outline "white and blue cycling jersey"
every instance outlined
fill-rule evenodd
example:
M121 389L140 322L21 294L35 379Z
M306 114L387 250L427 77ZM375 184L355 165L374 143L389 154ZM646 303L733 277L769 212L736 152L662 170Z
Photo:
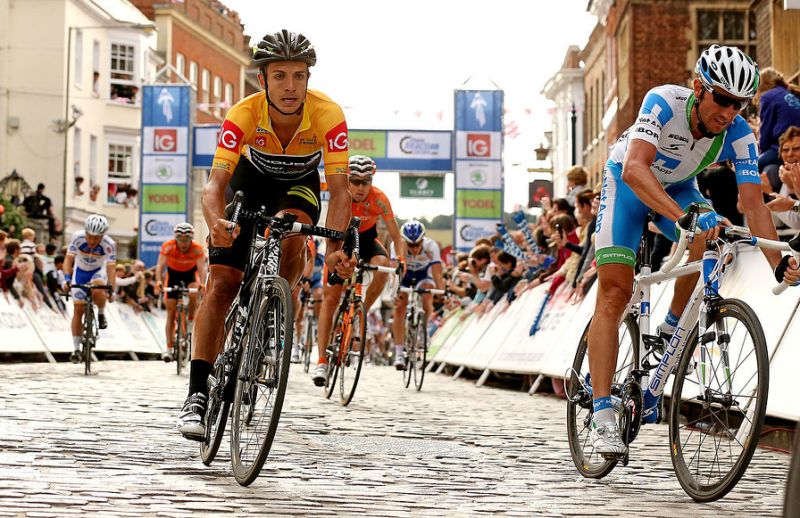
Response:
M87 241L85 230L74 232L66 254L74 256L74 263L73 284L86 284L95 279L106 280L106 265L116 263L116 244L108 235L104 235L97 246L91 247ZM86 300L86 294L84 290L72 288L72 296L76 302L82 302Z
M596 252L597 264L618 263L633 265L641 236L645 219L650 210L622 180L622 165L631 140L643 140L656 147L656 155L650 169L671 197L684 209L694 202L709 208L709 204L698 190L695 177L710 165L730 159L736 174L737 184L760 183L757 162L758 153L755 137L747 122L738 114L726 130L715 137L695 139L690 128L691 115L696 99L691 89L673 85L666 85L651 89L645 97L635 123L623 133L611 149L604 173L601 200L596 223ZM677 240L673 222L659 214L654 222L669 239Z
M423 236L423 244L418 253L414 254L408 250L405 257L406 263L406 273L400 284L406 287L410 286L414 284L418 285L426 281L434 282L430 273L430 267L434 264L441 264L441 256L438 244L433 240ZM390 245L390 258L396 261L397 257L393 241Z

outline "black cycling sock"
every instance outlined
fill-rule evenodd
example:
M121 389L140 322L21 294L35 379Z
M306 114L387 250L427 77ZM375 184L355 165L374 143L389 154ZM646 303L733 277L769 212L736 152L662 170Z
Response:
M191 360L190 373L189 395L199 392L207 396L208 396L208 377L212 369L212 364L205 360L197 359Z

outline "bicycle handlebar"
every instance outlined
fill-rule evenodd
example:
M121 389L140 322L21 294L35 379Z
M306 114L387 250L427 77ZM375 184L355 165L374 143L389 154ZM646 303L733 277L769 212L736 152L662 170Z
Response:
M110 285L81 284L69 284L67 288L71 288L66 291L67 292L60 294L67 299L69 299L71 295L71 289L74 288L82 289L87 291L100 289L106 291L110 294L112 293L114 288Z
M436 295L442 295L446 294L447 290L442 289L424 288L419 288L403 287L401 286L398 291L400 292L407 293L415 292L420 293L430 293Z
M190 294L195 293L199 293L201 289L197 288L189 288L177 286L175 287L169 287L163 288L164 293L177 292L185 292Z
M372 265L367 263L359 264L359 268L370 271L375 271L384 273L393 274L399 276L402 270L401 264L395 268L377 265Z

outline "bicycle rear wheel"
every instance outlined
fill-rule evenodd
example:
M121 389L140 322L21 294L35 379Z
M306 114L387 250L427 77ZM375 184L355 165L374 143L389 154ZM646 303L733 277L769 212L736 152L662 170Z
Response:
M428 340L427 327L427 315L423 312L418 315L417 325L415 327L415 331L414 350L409 352L409 356L413 356L412 363L415 387L417 391L421 390L424 378L425 371Z
M343 334L343 315L342 307L340 306L333 321L329 343L326 349L326 359L327 363L326 376L326 380L324 388L326 398L330 398L335 389L339 366L339 355Z
M705 357L707 369L701 364L691 368L701 354L697 327L692 331L677 369L673 387L669 425L673 468L681 485L690 497L701 502L715 501L733 489L746 470L756 448L763 424L767 402L769 379L769 362L766 340L757 316L746 303L735 299L724 299L708 312L708 328L703 338L708 351Z
M234 302L228 313L225 324L225 338L223 352L216 359L209 381L208 407L206 413L206 434L205 439L201 444L201 459L205 465L210 465L216 456L223 437L231 405L231 387L235 385L236 381L232 374L237 373L236 363L235 350L236 344L232 343L235 318L238 311L238 303ZM225 366L229 366L227 372Z
M313 349L314 339L316 334L315 332L314 318L310 316L306 318L304 330L304 335L302 355L302 359L303 369L305 373L308 373L310 368L310 363Z
M270 450L279 420L289 374L293 328L293 313L291 291L285 278L275 277L266 282L262 288L254 290L252 313L244 349L240 363L233 409L233 422L231 432L231 454L234 477L242 485L246 486L252 483L258 475Z
M173 351L175 354L175 359L177 375L180 375L183 367L183 352L185 333L184 320L182 312L178 312L178 317L176 322L175 335L173 342Z
M571 457L578 471L586 478L603 478L617 465L617 460L608 460L594 450L590 440L590 436L593 413L593 400L589 375L588 333L591 324L590 320L579 342L572 368L568 371L565 386L567 397L567 431ZM612 394L619 395L628 372L638 364L639 344L639 329L635 316L628 314L624 320L619 330L616 370L612 378Z
M405 346L406 355L403 376L403 381L405 388L409 387L413 375L414 367L412 363L416 355L415 352L415 344L416 340L415 335L416 331L416 327L413 322L413 319L409 317L406 321Z
M83 351L85 371L85 375L91 375L92 354L96 338L94 322L95 317L93 309L94 307L91 301L88 301L86 305L87 306L84 314L83 347ZM92 296L90 292L88 296Z
M352 304L352 318L349 325L349 336L342 338L346 339L343 345L344 352L341 358L340 387L340 401L342 405L348 405L353 398L357 385L365 353L366 343L366 312L362 302L357 301Z

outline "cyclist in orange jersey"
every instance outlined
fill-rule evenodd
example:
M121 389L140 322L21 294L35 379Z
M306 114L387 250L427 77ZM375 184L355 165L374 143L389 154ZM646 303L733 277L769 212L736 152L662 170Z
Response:
M389 266L391 262L387 251L377 238L377 220L382 218L402 262L406 254L406 247L393 213L391 204L385 194L371 183L376 170L376 165L373 159L362 155L354 155L349 158L349 170L348 179L352 202L352 215L361 219L359 231L359 257L372 265ZM325 284L323 288L324 293L318 321L318 338L319 360L311 378L316 386L324 386L326 366L325 351L330 338L333 315L339 302L342 289L340 285L333 286ZM371 272L373 278L367 289L363 306L368 310L380 294L386 282L388 273Z
M189 288L204 288L206 274L205 255L202 245L194 241L194 227L187 222L178 224L174 228L174 239L164 242L161 249L155 271L155 278L156 282L155 293L159 294L163 285L164 271L166 270L166 283L169 288L177 287L182 283ZM162 360L169 363L174 358L172 341L175 333L175 317L179 293L171 292L166 295L165 305L167 310L166 327L167 349L162 355ZM189 307L187 329L190 338L192 332L198 297L196 292L189 295Z

